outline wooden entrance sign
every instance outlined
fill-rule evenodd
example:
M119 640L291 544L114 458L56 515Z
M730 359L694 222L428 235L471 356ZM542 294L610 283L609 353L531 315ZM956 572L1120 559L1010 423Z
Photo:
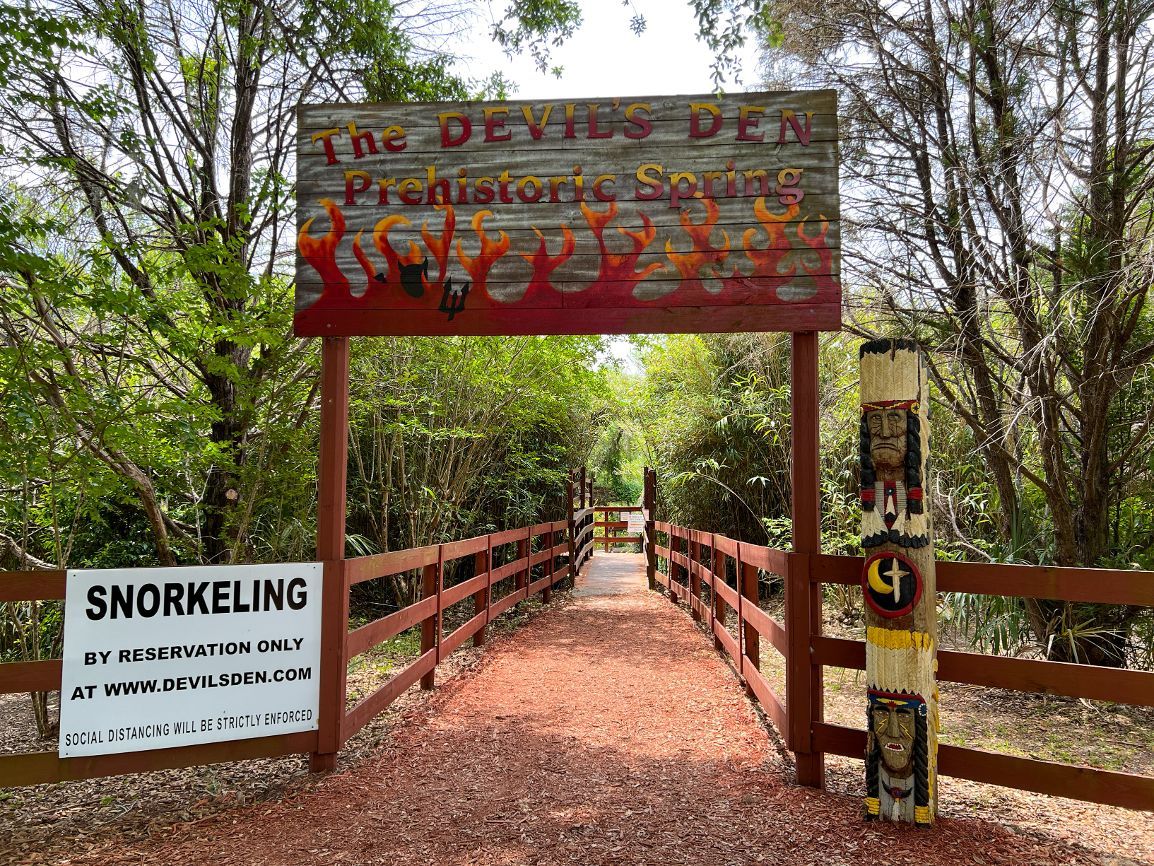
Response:
M866 676L867 682L866 817L927 826L933 823L936 811L937 742L939 726L936 675L937 620L935 567L929 504L924 483L929 439L926 371L915 343L905 340L879 340L862 344L860 391L862 406L860 436L863 565L862 584L866 606Z
M620 333L838 330L841 304L836 95L832 90L708 96L616 98L584 101L377 105L351 104L303 105L298 110L298 251L295 332L301 336Z

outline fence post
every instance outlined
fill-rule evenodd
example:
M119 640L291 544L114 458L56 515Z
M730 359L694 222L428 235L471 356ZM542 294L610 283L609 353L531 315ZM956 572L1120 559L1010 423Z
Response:
M556 537L556 532L551 528L545 537L550 554L543 564L544 577L549 579L542 594L542 600L544 604L550 603L552 598L552 577L554 573L554 568L555 562L552 551Z
M727 584L726 575L726 558L724 553L719 552L716 546L716 534L710 536L712 545L710 567L712 574L711 599L711 630L716 651L723 652L724 646L716 633L716 627L719 624L723 630L726 622L726 609L724 600L716 588L719 581Z
M644 551L646 555L646 570L649 590L655 590L657 585L656 578L656 542L655 519L656 491L656 470L646 466L644 474L643 512L644 526Z
M671 554L669 564L669 577L670 579L668 591L670 601L675 604L678 602L678 597L674 587L678 574L679 565L674 562L673 553L679 553L677 544L678 538L676 534L676 527L671 525L669 536L669 546Z
M438 610L428 617L421 621L421 643L420 648L422 656L437 647L437 633L439 629L439 602ZM429 564L422 569L422 600L439 596L438 585L440 581L438 564ZM430 690L434 688L436 671L435 667L420 679L420 688L424 690Z
M691 616L695 622L701 622L702 618L700 611L701 587L700 565L699 561L700 555L700 544L690 536L688 540L689 555L689 577L690 593L689 600Z
M317 751L310 754L310 772L322 772L334 769L341 741L341 728L344 717L346 678L345 642L348 629L348 596L344 571L348 437L349 373L349 342L347 337L324 337L322 347L320 451L318 469L317 559L324 563L322 598L321 668L318 675L320 692Z
M582 511L586 506L587 476L587 472L586 467L582 466L580 469L580 502L579 507Z
M522 597L518 602L527 598L527 590L530 574L530 570L527 560L529 556L530 547L529 538L524 539L518 539L516 543L517 547L516 556L518 561L526 558L526 564L523 570L519 569L516 573L515 578L515 592L520 593ZM528 531L531 532L531 526Z
M741 545L739 545L739 601L742 605L751 604L756 607L760 607L758 569L754 565L744 562L741 555ZM750 626L743 614L741 623L742 635L744 639L744 657L743 666L747 662L760 671L760 636L756 629ZM747 694L752 695L752 689L746 684Z
M310 754L310 772L325 772L333 770L342 741L342 729L345 713L347 663L345 649L349 612L345 565L342 559L323 561L321 659L319 677L318 743L316 752Z
M474 577L486 572L491 572L491 542L487 538L486 550L477 552L474 558ZM491 578L487 578L486 586L474 594L474 616L488 611L490 601L489 597L491 584ZM479 647L484 645L487 635L488 616L486 616L484 623L475 635L473 641L474 647Z
M789 558L786 578L787 662L787 703L789 748L795 752L798 784L819 788L824 787L825 767L824 754L815 752L812 743L813 724L823 721L823 668L812 661L811 642L822 630L822 596L820 584L813 580L813 559L820 551L820 510L818 337L816 332L799 332L792 335L791 357L792 461L791 472L793 553Z
M573 473L571 473L570 480L567 485L567 516L569 577L571 581L575 581L577 564L576 559L576 530L574 506L574 491Z

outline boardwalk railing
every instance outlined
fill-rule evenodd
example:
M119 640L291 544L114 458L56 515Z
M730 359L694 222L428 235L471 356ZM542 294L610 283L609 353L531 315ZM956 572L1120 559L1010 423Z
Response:
M739 675L785 737L788 748L800 755L821 756L827 753L862 759L866 745L866 730L825 723L820 683L823 666L864 670L865 642L821 635L821 584L858 585L863 561L860 557L821 555L814 557L735 541L726 537L652 520L652 512L647 512L647 550L655 567L655 581L673 601L686 603L694 619L708 627L717 648L732 659ZM1026 692L1049 694L1154 707L1154 672L1112 669L1086 665L938 650L939 680ZM939 746L939 770L942 774L1008 787L1136 809L1154 810L1154 778L944 744ZM946 562L937 562L937 584L939 591L1154 607L1154 572ZM758 605L758 571L782 576L785 584L785 622L775 620ZM763 635L785 659L787 699L774 692L760 672L760 639ZM736 613L736 638L726 628L730 611Z
M593 510L595 515L594 528L602 530L602 535L594 535L594 545L601 545L605 552L609 551L611 545L626 544L641 544L645 541L643 535L634 535L622 534L622 530L628 530L629 523L627 519L623 519L626 514L643 512L643 506L629 506L603 505L594 506Z
M347 560L340 564L344 574L344 602L347 607L349 593L355 584L419 571L422 599L344 634L343 665L414 626L421 625L421 655L343 714L340 724L340 744L352 736L419 680L423 689L433 688L436 665L472 637L475 646L483 645L489 623L518 603L539 592L548 603L553 586L569 576L567 521L556 521L455 542ZM448 634L444 633L445 614L457 606L471 603L470 617ZM345 706L344 685L340 695L329 696L338 706Z
M0 755L0 788L294 754L330 755L412 685L433 688L436 666L471 638L477 646L484 644L487 625L512 607L538 593L548 603L555 585L578 572L592 555L593 509L585 504L588 488L582 483L582 496L576 497L572 483L567 519L436 545L324 563L319 730L282 735L88 757L61 758L53 751ZM348 662L417 625L421 627L420 655L352 707L346 708ZM404 608L349 630L349 596L354 585L410 572L420 572L421 597ZM0 603L65 599L65 570L0 573ZM0 694L58 691L61 686L61 659L0 663ZM446 623L461 620L465 621L445 634Z

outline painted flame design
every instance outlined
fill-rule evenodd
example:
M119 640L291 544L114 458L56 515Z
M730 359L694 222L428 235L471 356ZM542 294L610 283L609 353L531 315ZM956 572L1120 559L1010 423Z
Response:
M491 210L480 210L473 216L471 224L480 241L481 247L477 257L466 256L460 239L457 244L457 254L460 264L469 275L472 281L472 290L475 294L484 289L487 296L487 277L495 262L507 252L510 246L509 236L503 231L499 230L498 238L494 239L486 233L483 224L485 219L493 215Z
M343 214L334 201L326 198L320 201L330 220L330 229L324 236L314 237L309 232L317 217L310 218L302 225L298 234L298 248L303 258L320 275L322 282L322 294L316 303L349 297L349 281L340 270L336 261L336 251L345 232L346 224Z
M754 267L751 276L778 280L791 278L796 270L796 265L791 265L786 271L780 271L779 266L790 251L790 244L785 234L785 224L794 221L800 212L799 204L791 204L783 214L775 215L769 211L765 204L765 197L759 197L754 203L753 210L761 226L747 229L743 234L743 247L746 256ZM765 246L761 248L753 244L758 231L765 231L767 238Z
M537 228L532 227L539 240L539 246L533 254L520 253L521 257L532 265L533 270L531 278L522 301L528 299L532 294L558 290L550 282L551 273L571 257L576 247L575 238L567 224L561 224L562 242L558 256L549 256L545 235Z
M667 257L681 274L682 279L677 291L681 293L703 294L714 297L723 290L719 287L716 292L710 292L703 283L702 276L716 278L721 276L720 271L730 252L730 241L727 231L721 229L722 246L714 246L711 239L720 213L719 205L713 199L702 199L706 211L704 221L700 223L693 222L689 208L682 208L679 215L680 224L693 243L689 252L681 254L675 250L671 239L666 239L665 248Z
M689 241L689 250L681 253L668 238L664 245L664 260L638 264L658 234L648 214L638 211L642 229L611 226L620 214L618 202L609 202L603 211L581 202L580 209L600 251L597 276L579 292L595 304L637 306L654 303L636 298L629 289L663 269L678 276L661 285L677 292L680 303L744 303L729 293L759 302L834 302L841 288L833 273L835 253L828 244L830 221L821 215L799 219L800 207L796 202L777 215L771 212L765 197L758 197L752 204L756 224L742 231L740 245L719 222L721 208L714 199L700 199L705 215L698 221L691 206L679 212L680 227ZM420 308L433 306L450 274L453 254L471 281L472 298L499 307L517 305L559 290L551 280L574 255L578 244L573 228L560 224L560 247L550 255L551 238L534 225L534 235L516 255L532 268L525 291L517 300L499 301L488 296L488 281L497 263L513 246L504 230L486 231L485 222L495 215L491 209L476 212L469 223L481 246L476 256L467 255L452 204L445 202L434 205L444 216L438 231L425 220L420 229L421 244L412 241L400 252L390 234L413 223L402 214L387 214L370 230L357 231L351 242L353 256L365 274L366 288L356 295L338 264L337 254L348 230L345 215L332 198L319 201L330 224L324 235L311 234L320 214L305 221L297 234L300 256L320 277L323 289L311 307ZM431 258L421 277L423 297L411 297L402 284L402 267L420 264ZM612 252L606 242L606 230L612 227L629 242L627 252ZM738 269L740 255L753 266L748 277ZM384 257L384 269L378 268L376 254ZM706 287L707 280L716 280L721 288ZM373 248L367 248L366 233L370 234ZM799 274L806 284L794 286Z
M840 293L840 283L833 275L833 253L826 241L830 224L824 216L819 214L819 228L812 237L806 233L806 220L801 220L796 229L797 237L818 255L818 265L812 268L803 262L803 268L814 279L818 292L817 300L834 301Z
M656 230L648 216L643 212L639 212L643 225L641 231L632 231L619 226L617 230L620 234L632 240L633 251L622 255L609 252L604 239L604 232L609 223L615 219L618 213L617 202L610 202L605 212L596 212L582 201L580 208L598 243L601 256L598 276L589 287L615 289L620 282L633 283L644 279L653 273L664 268L664 264L657 262L648 264L639 271L636 268L638 259L656 236Z
M443 284L447 275L449 257L452 250L452 243L456 222L454 207L448 203L439 203L434 205L435 209L444 211L445 215L443 227L440 236L435 235L430 231L427 221L422 226L421 235L426 247L432 256L438 267L438 273L435 281L430 282L427 278L422 278L426 290L438 290Z

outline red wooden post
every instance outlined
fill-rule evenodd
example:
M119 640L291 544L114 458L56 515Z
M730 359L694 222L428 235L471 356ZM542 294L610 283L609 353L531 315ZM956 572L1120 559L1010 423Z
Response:
M423 655L437 646L437 633L439 629L439 603L438 610L421 622L421 639L420 650ZM425 566L422 572L422 599L438 596L439 572L439 565L435 563ZM420 688L424 690L431 690L435 686L435 667L422 677L420 681Z
M644 549L646 557L646 571L649 590L655 590L657 585L656 578L657 567L655 545L656 540L655 521L656 489L656 470L646 466L644 473L643 513L644 525Z
M554 571L554 566L555 560L552 551L555 541L556 532L550 529L546 535L542 536L544 540L544 544L549 550L550 554L543 564L544 577L548 577L549 581L546 586L542 594L542 599L543 603L547 604L551 602L552 594L552 578Z
M820 553L820 510L818 340L816 332L793 333L791 354L792 458L791 482L793 551L786 576L786 612L788 644L787 677L788 740L795 755L798 784L824 788L825 767L824 754L813 751L811 726L823 720L823 668L813 662L810 650L812 637L820 635L822 627L822 604L821 585L812 579L814 557Z
M689 600L692 619L696 622L700 622L702 618L699 608L701 593L701 583L699 559L700 555L700 546L696 540L691 538L688 540L689 574L690 593Z
M744 610L745 605L759 606L759 575L756 566L742 561L740 544L739 547L739 602ZM741 627L744 640L744 660L741 665L749 664L760 670L760 640L758 631L748 623L743 614ZM752 696L752 690L747 686L747 693Z
M318 468L317 556L324 565L322 600L322 647L319 680L320 695L317 751L310 754L310 770L315 773L334 769L341 741L341 727L344 716L346 677L345 641L348 629L348 597L344 569L349 387L349 343L347 337L324 337L322 346L320 454Z
M527 588L530 577L530 569L528 565L527 559L530 553L530 536L524 539L520 539L516 542L517 546L516 556L518 560L526 559L526 564L523 570L517 570L515 577L515 592L519 593L522 599L527 598ZM530 528L527 532L532 532Z
M485 587L474 594L474 616L488 611L491 580L487 580ZM474 558L474 577L490 571L490 563L491 547L487 545L486 550L477 552ZM484 645L486 638L488 616L484 623L474 637L473 642L474 647L479 647Z
M716 626L725 627L726 619L726 603L717 589L718 583L726 583L726 559L725 554L717 550L715 543L715 535L711 535L711 541L714 545L711 549L711 560L710 567L713 574L713 580L711 596L711 632L716 632ZM714 634L714 646L719 653L725 649L719 637Z
M567 485L567 517L569 574L571 582L575 580L577 567L576 558L576 527L574 509L574 483L571 479Z
M587 493L586 467L582 466L580 469L580 509L584 509L586 506L586 491Z
M678 551L677 536L675 527L671 526L669 536L670 561L669 562L669 583L668 592L670 601L676 604L678 599L674 586L678 575L678 570L680 566L674 562L673 554Z

